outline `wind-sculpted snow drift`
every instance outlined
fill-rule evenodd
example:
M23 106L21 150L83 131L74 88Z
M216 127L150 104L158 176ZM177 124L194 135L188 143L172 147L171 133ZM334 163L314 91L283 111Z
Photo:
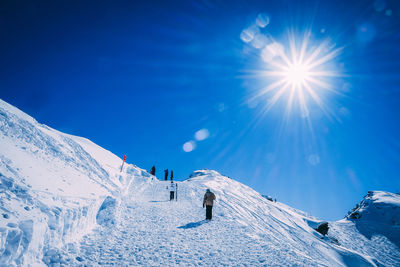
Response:
M252 266L292 265L303 266L373 266L377 265L400 266L399 237L399 195L373 191L368 198L355 209L362 217L353 216L338 222L329 223L330 229L326 237L313 230L322 221L283 204L271 202L252 189L215 171L207 170L196 171L186 181L178 182L178 202L168 202L168 182L160 181L134 165L129 164L120 172L121 159L84 138L67 135L40 124L16 108L0 100L0 266L56 265L77 266L115 265L120 266L174 266L219 265ZM208 187L217 195L213 221L209 222L204 221L204 211L201 206L202 196ZM374 217L375 213L380 215L381 220Z
M119 174L118 166L121 162L115 155L99 147L86 139L67 135L40 124L30 117L14 107L0 100L0 266L8 265L47 264L55 263L60 261L60 250L68 248L74 249L74 243L96 226L96 216L100 207L107 196L118 196L122 194L129 182ZM141 170L133 166L129 166L133 171L130 177L134 177L135 173L141 174Z

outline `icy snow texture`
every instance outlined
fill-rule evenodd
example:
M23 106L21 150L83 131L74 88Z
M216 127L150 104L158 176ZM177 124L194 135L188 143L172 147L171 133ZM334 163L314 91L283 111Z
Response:
M372 192L358 208L360 219L329 223L331 229L326 238L314 230L322 221L307 214L280 203L271 202L252 189L215 171L201 170L194 172L189 179L178 183L178 201L168 201L169 192L166 181L160 181L134 165L126 164L121 174L120 169L121 159L84 138L64 134L39 123L19 110L0 100L0 266L41 265L93 266L100 265L190 266L205 265L266 266L278 265L317 266L373 266L378 263L387 266L399 266L398 219L399 196L383 192ZM212 222L206 222L202 202L203 194L208 187L217 195Z
M59 250L72 249L77 241L96 226L96 217L100 206L107 196L120 196L124 191L129 181L125 180L119 172L121 160L111 153L99 147L86 139L61 133L37 122L32 118L14 107L0 100L0 266L33 264L38 265L62 263ZM141 174L142 170L130 165L131 172Z
M111 226L115 224L115 214L117 207L117 201L116 199L109 196L107 196L105 200L103 202L96 216L96 220L99 225L107 226Z

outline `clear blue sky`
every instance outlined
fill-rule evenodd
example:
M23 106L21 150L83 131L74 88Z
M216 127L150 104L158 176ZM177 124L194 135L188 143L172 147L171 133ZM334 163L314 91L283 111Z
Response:
M193 170L204 168L214 169L282 202L327 220L341 219L370 190L400 191L400 74L400 3L396 1L188 1L60 1L10 1L0 3L0 98L30 114L40 122L67 133L86 137L121 157L126 153L129 162L149 170L154 163L160 178L165 168L173 169L177 179L186 179ZM261 56L262 47L243 41L242 30L255 28L262 34L288 47L287 33L290 29L297 37L311 29L310 50L328 39L329 49L343 48L330 62L342 75L327 79L335 92L317 91L334 115L328 116L308 97L309 116L303 116L296 104L289 115L285 115L286 102L285 95L266 113L271 96L265 95L251 101L253 95L273 82L270 78L249 73L270 67ZM194 151L184 152L183 147L201 129L208 129L209 137L197 142ZM269 15L269 24L265 27L254 26L259 13Z

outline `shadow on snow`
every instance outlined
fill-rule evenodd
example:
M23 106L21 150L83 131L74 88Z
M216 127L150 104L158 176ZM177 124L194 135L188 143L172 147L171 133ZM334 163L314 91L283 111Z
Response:
M189 223L185 225L177 227L177 228L182 229L189 229L198 227L208 222L207 220L201 220L203 221L193 222Z

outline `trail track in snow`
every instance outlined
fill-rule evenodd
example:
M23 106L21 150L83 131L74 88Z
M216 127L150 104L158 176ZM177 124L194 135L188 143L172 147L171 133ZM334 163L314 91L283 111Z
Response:
M190 202L184 197L185 191L182 189L180 201L168 201L169 193L165 187L170 183L162 182L156 182L147 191L139 192L132 188L124 198L119 208L116 225L112 227L99 227L91 234L84 237L81 244L79 257L83 259L83 264L94 265L104 265L133 266L137 265L152 266L209 266L216 265L220 266L245 265L251 266L274 265L283 265L279 260L279 255L269 256L268 238L263 240L250 232L246 226L241 226L234 222L218 215L218 203L215 208L213 221L208 222L204 220L205 210L201 208L202 198L195 203ZM310 265L315 265L315 261L306 261L302 260L301 264ZM291 253L283 248L279 253L286 254ZM184 187L183 183L178 183L180 187ZM296 261L294 256L292 264ZM286 259L291 256L285 255Z

